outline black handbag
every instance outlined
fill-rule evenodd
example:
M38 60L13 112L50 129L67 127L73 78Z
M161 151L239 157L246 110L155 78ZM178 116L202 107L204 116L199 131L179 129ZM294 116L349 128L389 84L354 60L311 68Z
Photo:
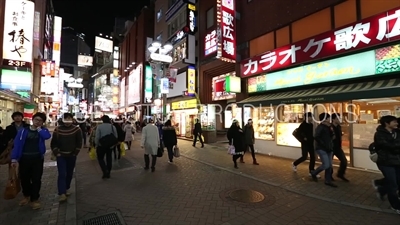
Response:
M116 138L112 131L111 133L104 136L99 139L99 143L102 148L111 148L116 145L118 144L118 138ZM114 127L112 124L110 124L112 128L111 130L113 131Z
M162 157L164 152L164 149L161 147L159 147L157 153L157 157Z

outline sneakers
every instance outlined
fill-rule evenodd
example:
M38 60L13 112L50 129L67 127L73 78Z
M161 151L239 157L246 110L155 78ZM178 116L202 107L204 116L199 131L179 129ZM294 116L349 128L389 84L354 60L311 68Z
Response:
M293 172L297 172L297 166L294 165L294 163L292 163L292 168Z
M37 201L31 203L31 207L33 210L37 210L41 208L41 204Z
M392 208L392 210L393 210L398 214L400 214L400 209L396 209Z
M379 187L376 183L376 180L372 180L372 185L375 190L378 190L378 186Z
M19 206L23 206L27 205L30 201L30 197L25 197L19 202Z
M319 174L315 176L317 177L316 178L320 179L321 177ZM311 171L309 174L309 177L312 177Z
M376 193L377 198L382 201L386 200L385 199L385 195L382 195L378 190Z
M67 197L71 195L71 192L67 191L66 190L66 194L65 194Z
M67 201L67 195L65 194L63 194L59 196L59 202L63 202Z

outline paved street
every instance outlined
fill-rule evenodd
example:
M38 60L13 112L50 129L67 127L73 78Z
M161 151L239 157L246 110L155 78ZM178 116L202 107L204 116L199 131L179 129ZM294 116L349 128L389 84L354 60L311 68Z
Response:
M247 164L241 164L238 170L233 168L230 156L226 154L225 148L209 145L204 148L193 148L189 141L179 140L182 157L176 159L174 164L168 164L166 156L159 158L155 173L147 172L142 169L143 156L137 139L133 148L115 167L110 180L102 180L97 162L89 159L88 155L84 149L78 160L76 179L77 190L73 195L76 199L76 204L72 201L67 204L58 204L56 185L57 172L53 162L49 161L49 154L46 155L46 165L41 193L43 208L34 212L28 207L18 207L18 199L6 201L0 198L0 224L12 225L31 224L65 224L69 214L76 211L77 224L81 224L84 220L114 212L120 213L127 225L194 224L218 225L297 224L398 224L400 216L390 213L388 201L382 202L377 200L370 184L371 179L381 176L377 174L354 170L348 170L348 177L352 181L348 184L338 181L339 188L335 189L325 187L322 182L317 183L309 182L306 165L300 166L298 174L291 172L290 160L257 155L260 166L250 165L250 155L246 155ZM231 193L236 190L255 190L264 196L255 195L253 200L260 201L255 203L237 201ZM6 167L0 167L0 184L5 184L7 171Z
M276 173L273 177L280 177L286 169L282 167L283 172L279 173L276 168L272 171L268 172L274 165L261 166L255 170L252 165L242 165L238 172L243 171L241 175L226 170L232 167L228 155L221 150L207 146L203 149L195 149L186 141L180 141L181 150L187 157L176 159L174 164L168 164L166 156L159 159L155 173L147 172L142 169L142 152L136 140L133 150L127 152L126 158L121 161L125 168L119 168L111 174L112 178L108 180L102 180L100 171L96 161L92 161L86 156L81 157L77 166L77 211L78 225L85 219L117 211L121 213L127 224L153 225L168 224L180 224L235 225L244 224L248 225L285 224L398 224L399 216L394 214L372 211L318 199L289 191L281 187L277 187L246 177L247 173L253 172L257 175L262 170L268 174ZM261 193L266 197L263 201L256 203L240 203L231 199L228 192L236 189L253 190ZM329 198L332 191L325 188L323 184L315 184L302 179L302 173L296 176L290 173L281 178L290 184L289 179L299 183L305 183L299 186L308 186L310 192L314 191L316 196L326 190ZM348 184L362 192L364 188L359 186L351 170L348 178L354 178L354 182ZM217 167L198 162L199 159L215 163L222 167ZM266 164L265 160L282 162L282 159L265 159L260 157L260 162ZM343 192L344 188L335 189L338 195L348 195ZM365 190L374 194L369 185ZM278 182L278 178L273 179Z

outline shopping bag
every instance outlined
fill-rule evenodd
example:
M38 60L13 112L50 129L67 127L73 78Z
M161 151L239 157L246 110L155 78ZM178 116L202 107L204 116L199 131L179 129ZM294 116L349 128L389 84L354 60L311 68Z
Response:
M159 147L157 151L157 157L162 157L164 152L164 149L161 147Z
M173 151L174 158L175 157L180 157L180 151L178 147L175 147Z
M9 167L9 179L8 179L4 193L4 199L7 200L13 199L16 198L16 197L21 190L20 180L19 179L17 175L17 171L15 167Z
M235 155L236 154L235 147L233 145L229 145L228 148L228 152L227 153L231 155Z
M120 144L121 156L125 156L126 154L127 147L126 143L122 143Z
M90 159L95 160L97 157L96 148L95 147L91 147L89 153L89 155Z

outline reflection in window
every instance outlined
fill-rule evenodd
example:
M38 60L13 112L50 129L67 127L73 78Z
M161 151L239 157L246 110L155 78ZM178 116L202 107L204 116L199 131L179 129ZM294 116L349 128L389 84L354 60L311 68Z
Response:
M275 138L275 122L274 115L275 115L273 107L261 107L253 108L248 107L244 108L244 123L247 123L248 119L252 118L253 122L253 125L255 133L255 138L257 139L270 140L274 140Z
M305 109L304 104L287 104L281 105L277 108L277 121L278 119L277 126L277 135L276 137L278 145L296 147L300 147L300 143L292 134L295 129L299 127L300 123L304 120L304 115Z

